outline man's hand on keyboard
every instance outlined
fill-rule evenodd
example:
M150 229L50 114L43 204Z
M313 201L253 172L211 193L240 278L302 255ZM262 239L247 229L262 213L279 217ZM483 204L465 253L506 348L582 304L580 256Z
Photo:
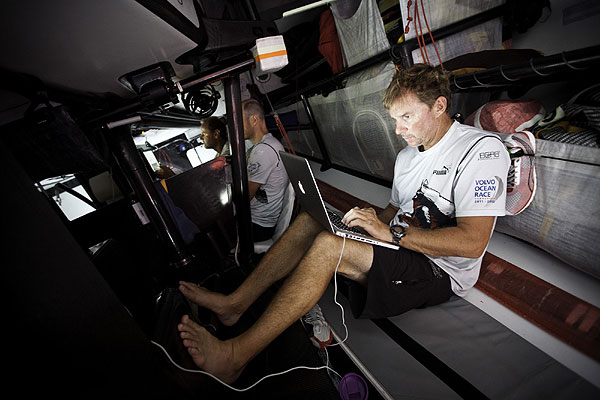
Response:
M350 227L358 226L362 228L372 236L385 241L390 241L391 235L389 229L389 225L386 224L379 219L376 212L373 208L362 208L354 207L346 213L342 219L343 222Z

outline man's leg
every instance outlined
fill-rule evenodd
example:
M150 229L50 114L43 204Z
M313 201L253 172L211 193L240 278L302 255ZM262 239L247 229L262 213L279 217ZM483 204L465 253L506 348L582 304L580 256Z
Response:
M298 265L288 277L263 314L252 327L238 337L225 341L220 341L185 316L178 328L184 344L197 365L204 370L227 382L233 382L238 378L246 364L286 329L308 311L321 297L333 275L342 249L343 239L328 233L320 233ZM348 240L345 244L342 260L338 272L347 277L365 282L373 257L373 249L369 244Z
M284 234L269 250L263 257L258 265L240 286L234 292L227 296L201 288L192 283L181 282L179 288L186 297L199 305L209 309L215 313L223 324L230 326L236 323L241 315L253 304L256 299L274 283L289 274L298 264L316 237L322 230L321 225L305 213L298 216Z

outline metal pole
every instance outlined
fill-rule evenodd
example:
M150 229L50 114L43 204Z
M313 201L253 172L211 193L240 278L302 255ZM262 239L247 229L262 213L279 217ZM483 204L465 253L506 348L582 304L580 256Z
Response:
M245 263L250 261L254 251L252 235L250 206L249 201L249 196L243 126L243 118L241 104L241 96L239 82L239 75L235 74L224 79L225 92L226 110L228 117L228 126L231 150L233 191L233 198L240 250L239 259Z
M182 238L160 197L137 149L127 126L121 126L108 132L106 136L109 140L113 152L122 170L134 189L141 204L162 240L169 245L174 257L174 264L176 268L189 264L193 258L186 252L184 243Z
M211 72L201 76L196 76L182 80L179 83L182 92L185 92L197 85L203 84L207 84L214 81L235 75L239 81L239 77L236 76L241 72L249 69L255 62L253 58L248 58L231 66Z
M154 90L149 94L139 95L130 102L118 108L83 122L85 126L103 125L108 122L129 116L146 108L158 108L159 105L174 100L177 93L182 94L192 89L198 85L202 86L231 75L236 74L247 70L253 66L255 62L253 58L244 56L243 59L230 66L211 71L176 82L172 85L168 85L160 90Z
M330 158L325 144L319 129L314 118L312 110L308 101L305 95L301 94L300 96L302 101L311 126L320 149L323 160L323 163L321 167L321 171L324 171L328 169L333 165Z

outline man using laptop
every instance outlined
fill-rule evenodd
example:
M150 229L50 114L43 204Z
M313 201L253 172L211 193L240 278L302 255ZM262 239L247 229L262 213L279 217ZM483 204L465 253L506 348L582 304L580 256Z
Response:
M446 301L452 294L463 295L477 280L482 258L493 230L496 216L505 215L506 182L509 159L503 144L496 135L454 122L448 115L451 94L447 76L436 68L421 64L396 72L382 100L396 124L396 133L409 144L397 156L390 204L378 215L371 209L352 209L343 218L347 225L361 227L374 237L401 246L396 250L346 239L328 233L308 214L299 215L279 241L273 245L256 268L234 292L226 296L181 281L180 289L188 299L212 310L225 325L234 325L248 307L272 284L287 277L263 314L246 332L222 342L185 316L178 327L183 342L198 367L227 382L235 381L249 361L289 326L310 310L320 298L336 271L363 287L358 296L350 294L354 316L365 318L381 318L400 314L413 308L435 305Z

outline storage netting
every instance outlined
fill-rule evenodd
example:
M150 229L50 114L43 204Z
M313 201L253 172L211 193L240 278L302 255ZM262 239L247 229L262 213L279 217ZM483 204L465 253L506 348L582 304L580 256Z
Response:
M286 128L286 133L293 147L294 151L304 156L313 157L321 160L323 157L314 133L302 102L297 102L288 106L277 109L277 114ZM282 139L282 143L287 150L290 151L286 143ZM268 120L266 125L269 125Z
M401 10L405 25L409 14L414 19L411 23L409 31L405 36L406 40L414 39L417 33L422 31L424 36L428 37L428 30L423 13L425 14L429 28L431 32L503 4L505 0L426 0L418 2L421 23L419 28L418 21L414 14L414 2L411 2L410 12L407 12L408 0L399 0ZM434 37L442 62L464 54L472 53L484 50L500 49L502 41L502 18L497 18L442 39L438 40ZM428 44L426 48L430 64L439 65L439 61L433 44ZM412 52L414 63L426 62L422 56L421 52L418 48Z
M331 160L335 164L354 169L381 178L392 181L396 155L406 144L403 140L395 135L395 125L382 103L383 95L395 71L393 63L383 63L349 79L345 88L333 92L325 97L320 95L309 98L309 102L313 111L318 128L323 138Z

